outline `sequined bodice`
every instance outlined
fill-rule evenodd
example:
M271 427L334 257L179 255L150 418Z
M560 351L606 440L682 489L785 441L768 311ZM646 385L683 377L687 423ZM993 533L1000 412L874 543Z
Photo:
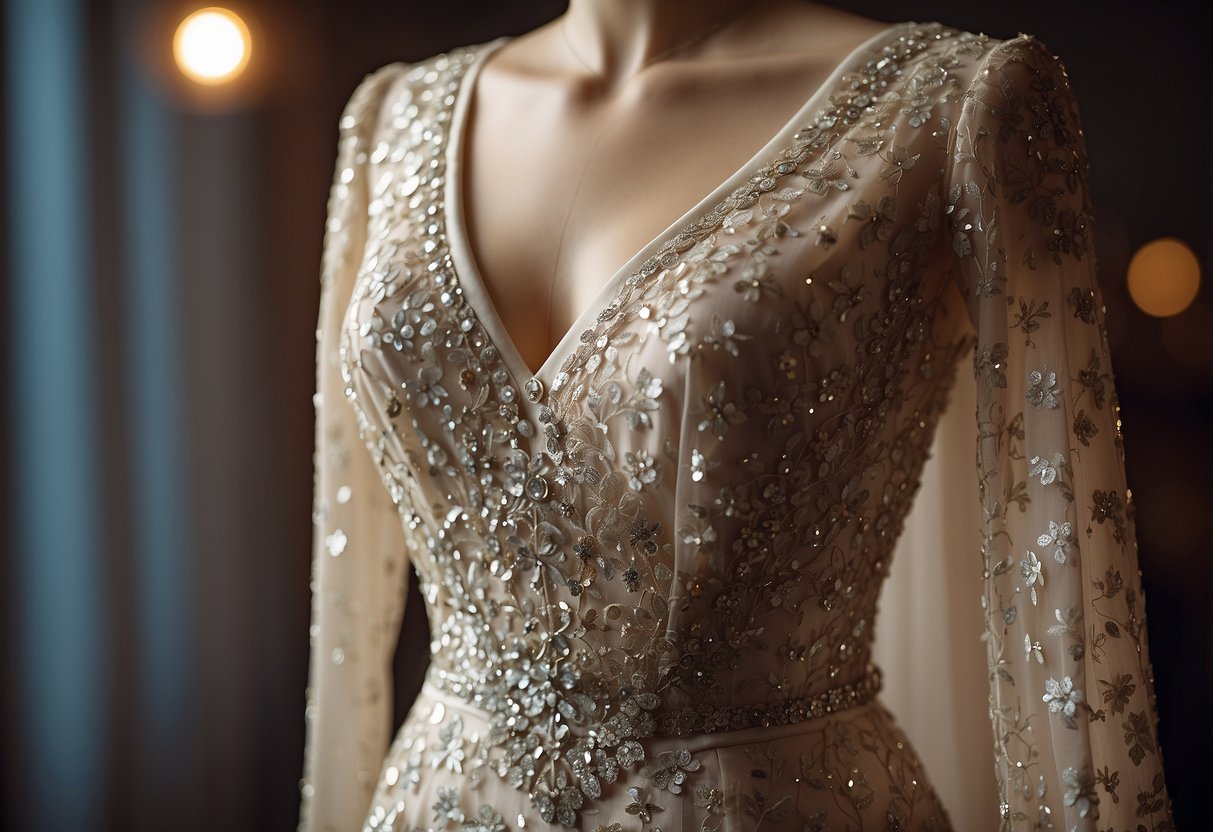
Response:
M575 827L605 809L611 786L637 770L671 793L700 763L690 751L652 752L654 741L806 722L870 700L880 685L870 657L877 597L957 367L978 340L965 300L977 297L954 264L973 233L992 233L998 217L981 219L977 185L940 176L979 137L947 129L994 43L988 37L930 24L901 24L858 51L709 206L669 228L620 272L536 376L528 374L452 248L447 173L452 122L467 73L501 39L381 73L378 117L365 147L366 226L337 340L344 401L325 406L349 408L395 511L427 606L431 637L428 684L483 716L484 730L467 746L448 709L434 767L462 772L473 760L520 794L541 821ZM1037 257L1060 260L1086 248L1082 223L1061 225ZM637 790L624 816L598 817L608 824L660 803ZM338 528L325 538L330 556L346 557L347 534ZM979 345L978 372L1001 363ZM391 776L410 768L402 746ZM441 748L459 748L455 767Z
M825 170L819 180L796 174L815 148L847 141L891 141L857 116L881 75L875 58L850 96L792 134L788 145L706 217L675 235L623 283L550 378L514 376L465 294L448 248L442 211L447 99L475 51L413 71L389 105L410 127L387 134L375 151L376 202L366 263L349 308L343 356L353 398L381 446L388 483L422 549L411 551L428 606L434 642L431 674L499 716L501 729L521 750L533 734L545 749L589 747L587 735L613 727L622 741L642 739L661 726L692 733L769 716L778 706L866 678L877 593L959 351L959 319L940 308L947 285L928 260L939 239L942 208L937 198L911 213L860 199L825 232L813 217L836 202ZM849 161L861 177L913 178L938 169L946 148L924 137L889 159L875 153ZM927 39L890 47L884 63L922 72ZM893 255L859 267L849 255L898 235ZM638 703L647 719L620 719L628 702ZM775 268L780 259L796 260L795 272Z

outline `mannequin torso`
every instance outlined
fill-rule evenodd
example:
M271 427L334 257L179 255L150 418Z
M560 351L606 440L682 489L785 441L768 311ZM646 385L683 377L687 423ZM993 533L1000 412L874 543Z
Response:
M468 241L493 304L529 368L539 367L613 273L650 240L729 177L797 111L852 49L890 24L800 0L773 0L754 4L715 32L617 83L592 76L584 64L591 41L587 38L566 43L556 20L514 39L490 56L475 81L464 128L462 190ZM689 43L716 18L683 1L677 31L664 33L661 44ZM627 4L604 4L594 12L626 32L630 15Z

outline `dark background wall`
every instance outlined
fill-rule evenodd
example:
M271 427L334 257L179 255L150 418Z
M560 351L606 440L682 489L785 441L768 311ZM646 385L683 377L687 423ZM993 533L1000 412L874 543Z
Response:
M13 830L293 830L302 760L309 601L313 354L321 237L340 109L360 77L377 66L533 28L564 11L564 2L423 2L255 0L232 6L256 24L254 72L235 100L205 99L154 71L163 26L194 6L133 0L5 0L1 34L5 47L0 220L6 356L4 523L11 540L0 555L0 609L4 630L0 708L0 821ZM1135 309L1124 287L1132 251L1153 238L1175 235L1191 245L1207 271L1210 260L1210 28L1183 3L1003 4L926 0L839 4L880 20L936 20L1002 38L1030 31L1063 57L1081 108L1092 166L1097 238L1137 521L1168 780L1182 830L1204 829L1210 739L1210 519L1213 514L1213 291L1207 279L1195 306L1174 319L1154 320ZM400 650L398 707L401 717L420 681L425 657ZM412 596L405 628L424 633L420 600Z

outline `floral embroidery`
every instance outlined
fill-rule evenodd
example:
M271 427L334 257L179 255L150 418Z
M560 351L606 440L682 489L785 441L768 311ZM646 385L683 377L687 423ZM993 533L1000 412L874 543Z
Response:
M1039 642L1033 642L1028 634L1025 633L1024 640L1025 648L1025 652L1029 658L1034 658L1040 664L1044 664L1043 652Z
M1105 491L1096 488L1092 495L1093 502L1091 519L1101 524L1110 519L1114 527L1114 539L1119 543L1124 543L1126 535L1126 527L1122 513L1125 505L1115 490Z
M1155 748L1153 736L1150 725L1144 712L1132 712L1122 724L1125 732L1125 743L1129 748L1129 754L1135 765L1140 765L1146 754L1154 752Z
M647 486L657 483L660 475L660 463L656 462L647 450L643 450L636 452L628 452L625 456L624 468L630 476L629 485L632 489L638 491Z
M675 752L664 752L648 763L640 773L651 779L655 788L665 789L674 794L680 793L689 773L699 770L701 763L693 758L686 749Z
M1024 578L1025 587L1030 588L1030 594L1033 605L1037 605L1037 587L1044 588L1044 577L1041 563L1033 551L1027 550L1025 558L1020 561L1021 574Z
M1054 559L1061 564L1065 564L1074 547L1072 536L1072 525L1068 520L1060 524L1050 519L1048 526L1048 530L1040 535L1037 540L1038 545L1044 547L1052 546Z
M663 810L661 806L649 802L645 800L640 789L636 787L631 787L626 791L632 802L626 806L625 811L629 814L635 815L647 826L652 820L652 814Z
M1055 453L1051 461L1039 456L1033 456L1030 461L1029 476L1039 476L1041 485L1049 485L1057 481L1060 469L1064 466L1065 458L1061 453Z
M1060 391L1056 384L1056 373L1046 369L1042 370L1034 370L1029 373L1027 399L1030 404L1037 408L1056 408L1058 404L1057 395Z
M1071 659L1075 662L1081 661L1085 653L1084 637L1081 626L1082 614L1080 610L1074 607L1067 607L1064 611L1057 607L1054 612L1057 623L1051 626L1048 631L1049 635L1057 637L1069 636L1072 640L1068 649Z
M734 402L725 401L725 385L721 380L702 398L698 413L705 417L698 422L697 429L701 431L711 429L717 438L724 438L730 425L735 425L746 421L747 417L744 411L740 410Z
M1113 714L1117 714L1124 711L1136 689L1136 686L1131 675L1126 673L1121 675L1114 681L1100 679L1099 684L1103 691L1103 702L1109 705Z
M1004 369L1004 363L1009 353L1007 345L1000 343L990 346L979 347L975 360L976 373L984 377L984 382L989 386L1004 388L1008 385Z
M488 805L481 805L475 819L464 822L462 826L463 832L506 832L506 827L503 818Z
M432 763L435 768L443 768L456 773L462 773L462 763L464 758L462 730L462 723L458 715L454 715L443 727L439 735L440 745L433 756Z
M1048 301L1038 302L1032 299L1020 298L1018 315L1013 324L1025 334L1025 346L1032 348L1036 346L1031 337L1033 333L1038 332L1041 328L1043 320L1051 317Z
M438 786L438 798L432 807L434 814L434 823L443 827L448 823L462 824L464 817L460 807L460 798L459 789Z
M1045 681L1045 688L1046 692L1042 698L1044 702L1048 703L1050 713L1059 713L1061 720L1066 727L1072 729L1077 729L1077 724L1073 718L1079 705L1083 704L1084 698L1082 692L1074 688L1073 682L1070 676L1065 675L1060 682L1054 678L1050 678Z
M1092 439L1098 434L1099 430L1097 425L1093 419L1087 414L1085 410L1080 409L1075 416L1073 427L1073 431L1075 438L1085 446L1090 447Z
M1095 792L1094 779L1090 771L1084 769L1081 774L1072 767L1066 767L1062 773L1062 780L1066 788L1064 796L1064 802L1066 806L1075 806L1078 810L1079 817L1099 818L1098 804L1099 799Z

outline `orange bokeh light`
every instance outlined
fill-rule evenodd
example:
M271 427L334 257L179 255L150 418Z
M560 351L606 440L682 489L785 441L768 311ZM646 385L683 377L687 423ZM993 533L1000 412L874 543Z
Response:
M1142 246L1131 259L1128 269L1128 290L1135 304L1145 313L1155 317L1169 317L1179 314L1195 300L1200 286L1201 270L1195 254L1183 241L1171 236L1154 240Z

